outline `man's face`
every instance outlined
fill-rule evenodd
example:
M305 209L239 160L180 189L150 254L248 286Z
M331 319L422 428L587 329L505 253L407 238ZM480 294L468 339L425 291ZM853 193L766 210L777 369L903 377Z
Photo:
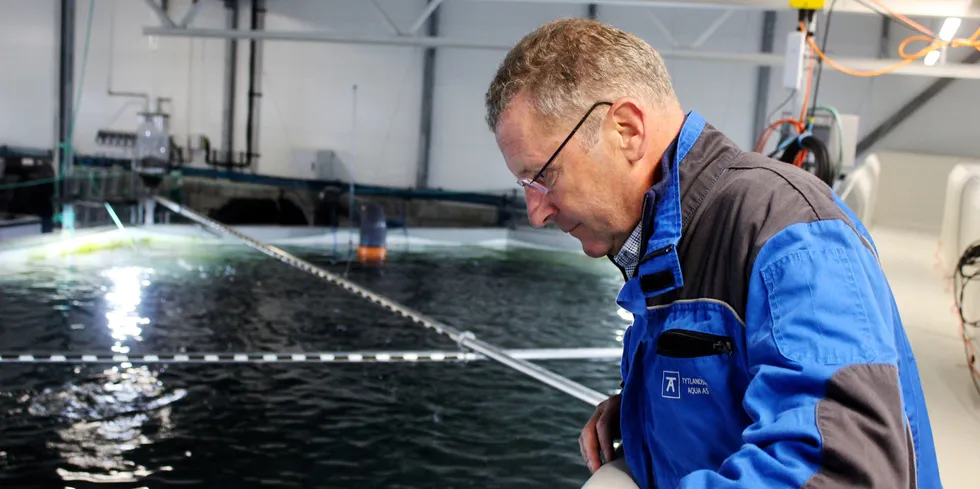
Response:
M538 228L550 222L580 241L584 252L591 257L607 256L618 250L635 225L642 202L636 202L635 191L637 184L629 162L621 151L614 122L607 120L610 105L600 105L592 111L586 124L602 123L596 144L588 148L582 144L585 134L577 132L536 182L546 188L546 193L528 186L524 189L530 223ZM545 130L539 117L523 95L518 95L502 115L496 131L496 139L508 168L517 179L532 179L539 172L584 114L579 114L550 131Z

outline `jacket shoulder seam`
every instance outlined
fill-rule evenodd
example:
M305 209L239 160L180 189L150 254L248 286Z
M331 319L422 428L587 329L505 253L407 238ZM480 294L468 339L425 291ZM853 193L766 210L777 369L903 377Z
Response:
M727 169L729 169L744 153L736 148L729 157L721 166L721 168L716 174L709 184L705 188L703 192L696 196L694 203L682 217L682 223L688 223L692 217L696 214L699 209Z
M732 170L765 170L777 176L790 186L807 204L815 217L819 220L823 220L823 218L816 209L816 208L804 192L793 182L783 174L771 168L768 168L764 166L737 166L735 167L731 167Z

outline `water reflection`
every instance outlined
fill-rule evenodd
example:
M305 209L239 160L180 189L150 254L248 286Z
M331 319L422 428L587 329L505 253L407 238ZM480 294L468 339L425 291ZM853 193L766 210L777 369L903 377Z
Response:
M105 297L106 304L108 309L106 313L107 324L113 338L117 341L112 350L120 353L128 353L128 347L124 347L121 342L131 338L141 342L142 327L150 323L148 318L140 317L137 311L141 301L142 288L151 285L148 276L152 274L154 270L137 267L120 267L107 270L102 275L110 280L111 284Z
M617 313L620 318L630 323L625 329L615 329L615 338L617 342L622 343L624 340L624 336L626 331L631 325L634 319L632 313L621 307L617 309Z
M621 308L618 308L617 313L618 314L620 318L624 319L624 320L632 322L633 318L632 313L631 313L625 309Z
M171 436L173 425L170 419L171 404L186 396L186 390L178 389L168 392L157 372L146 366L134 367L130 362L122 362L83 381L57 389L47 389L32 400L28 411L35 416L52 416L66 419L72 424L57 431L59 439L48 442L48 447L57 451L69 466L57 468L57 472L64 481L111 482L135 482L157 471L171 470L168 466L148 468L129 459L133 451ZM110 282L104 286L107 326L114 340L113 351L122 354L129 353L128 341L141 341L142 326L150 324L149 319L140 316L139 308L144 288L149 286L153 270L139 267L116 267L101 273Z

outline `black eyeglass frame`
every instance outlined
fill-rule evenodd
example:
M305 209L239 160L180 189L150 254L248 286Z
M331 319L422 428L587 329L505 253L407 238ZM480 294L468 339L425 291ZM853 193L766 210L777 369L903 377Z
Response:
M549 189L543 185L536 183L553 162L555 161L562 150L586 121L593 111L598 107L604 105L608 105L612 106L613 102L603 101L597 101L592 105L581 119L538 172L530 179L522 179L518 181L518 184L526 189L530 187L547 194Z

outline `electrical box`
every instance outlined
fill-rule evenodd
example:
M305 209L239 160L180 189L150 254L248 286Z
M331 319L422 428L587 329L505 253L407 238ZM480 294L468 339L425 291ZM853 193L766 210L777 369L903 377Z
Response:
M802 87L804 64L806 49L806 33L798 31L790 32L787 38L784 68L784 87L791 90L801 91Z
M824 8L825 0L790 0L790 8L796 9L815 10L819 10Z
M335 151L322 149L312 149L310 150L293 150L292 155L291 169L289 177L312 180L341 181L347 182L352 178L350 172L339 159Z

